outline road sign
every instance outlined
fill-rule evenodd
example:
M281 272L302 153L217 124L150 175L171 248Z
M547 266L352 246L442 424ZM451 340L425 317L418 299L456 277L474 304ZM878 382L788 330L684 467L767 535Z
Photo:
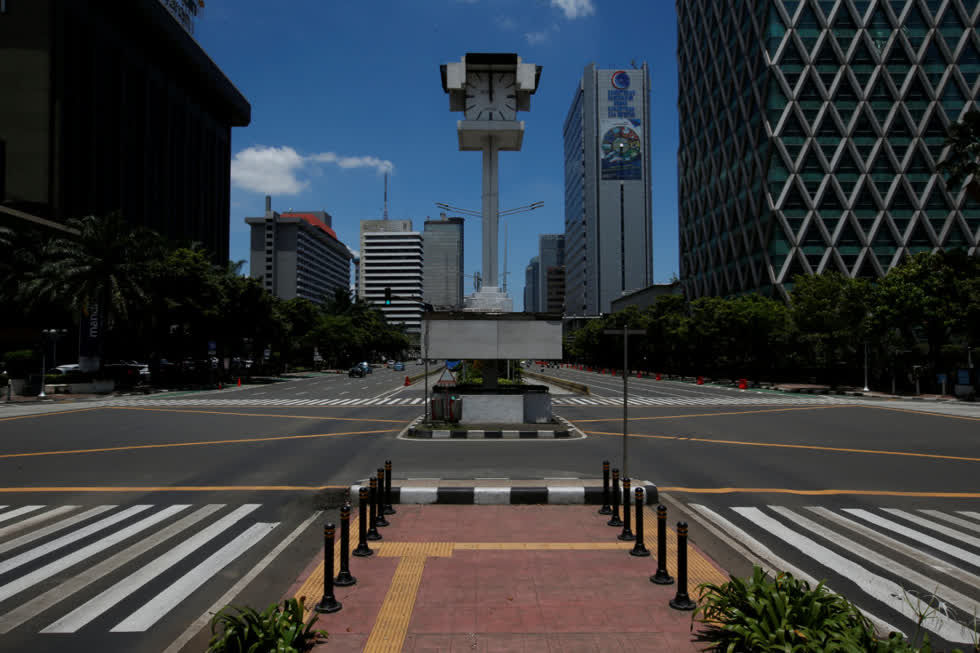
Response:
M451 371L446 367L441 375L436 384L442 386L452 386L456 385L456 379Z

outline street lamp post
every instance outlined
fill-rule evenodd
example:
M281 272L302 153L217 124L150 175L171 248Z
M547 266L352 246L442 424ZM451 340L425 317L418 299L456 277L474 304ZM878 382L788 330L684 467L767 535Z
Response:
M864 383L863 392L869 392L868 381L868 344L866 341L864 344Z
M606 329L602 332L607 335L623 335L624 339L623 356L623 368L622 372L623 382L623 428L622 451L622 478L629 478L628 469L628 377L629 373L628 356L628 338L629 334L638 335L646 334L645 330L637 329L629 329L627 324L623 329Z

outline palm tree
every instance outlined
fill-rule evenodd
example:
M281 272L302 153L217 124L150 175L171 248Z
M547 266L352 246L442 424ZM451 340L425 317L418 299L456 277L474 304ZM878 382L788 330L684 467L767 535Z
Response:
M157 256L163 247L159 237L151 231L129 225L117 213L103 217L91 216L66 220L67 225L79 231L78 237L58 237L51 240L44 251L44 262L38 271L24 285L25 293L32 298L54 302L82 314L95 302L100 306L104 326L116 319L126 320L133 309L147 301L144 285L148 261Z
M937 165L939 170L949 175L947 183L951 188L956 189L972 174L972 179L966 186L966 191L974 201L980 202L980 111L971 110L963 118L961 122L950 125L945 145L950 146L948 157Z

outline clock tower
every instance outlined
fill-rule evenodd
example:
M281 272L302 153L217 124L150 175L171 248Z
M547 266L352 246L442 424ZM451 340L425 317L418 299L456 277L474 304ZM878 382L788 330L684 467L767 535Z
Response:
M440 66L443 90L449 95L450 111L462 112L464 119L457 122L458 142L460 151L481 151L483 156L482 211L482 271L483 285L481 290L466 298L466 309L512 312L512 300L498 289L498 151L519 151L522 146L524 123L516 119L517 112L530 110L530 96L536 92L542 67L523 62L516 53L468 53L459 61Z

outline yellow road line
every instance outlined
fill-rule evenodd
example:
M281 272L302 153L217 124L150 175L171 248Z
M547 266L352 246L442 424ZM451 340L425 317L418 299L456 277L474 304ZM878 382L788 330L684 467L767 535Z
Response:
M739 441L680 436L673 436L629 433L629 437L671 440L677 440L718 444L811 450L848 453L856 453L924 458L973 462L980 462L980 458L897 451L832 447L813 445L803 445L780 443L770 443L746 441ZM622 437L622 432L608 432L585 431L588 435L610 435Z
M282 485L278 486L259 486L254 486L51 486L29 487L0 487L0 494L27 493L74 492L150 492L183 491L192 492L225 491L317 491L327 489L345 489L349 487L345 485L301 486Z
M686 418L724 416L792 411L803 411L822 410L832 408L850 408L854 406L842 405L830 405L826 406L815 406L769 409L704 413L658 416L630 417L630 421L653 420L665 420ZM574 423L602 422L622 420L620 416L611 418L591 419L576 419Z
M401 651L411 618L426 560L425 556L408 556L400 559L387 594L379 612L373 628L363 650L367 653L397 653Z
M56 411L27 415L6 417L0 418L0 421L6 421L42 417L62 415L88 411L98 410L102 407L93 407L89 408L70 409L61 411Z
M755 493L789 494L793 495L814 496L847 495L888 496L934 498L980 498L980 492L928 492L906 491L870 490L836 489L806 490L783 488L742 488L730 487L708 488L696 488L677 486L665 486L657 488L664 492L674 492L712 494Z
M861 407L880 410L885 410L909 413L930 416L973 421L980 421L980 417L961 416L942 413L901 408L885 406L869 405L861 405Z
M130 410L177 413L204 414L256 417L273 417L297 419L311 419L327 421L343 421L366 422L394 423L401 424L405 423L405 420L394 420L367 418L328 417L322 416L249 413L222 411L216 411L181 409L149 408L121 406L111 406L110 408L114 410Z
M10 458L44 456L72 454L113 452L121 451L198 446L222 444L234 444L303 439L323 438L337 436L375 434L396 432L392 429L384 429L382 430L372 430L303 435L277 436L258 438L251 438L173 443L146 445L137 445L70 450L0 454L0 459Z

